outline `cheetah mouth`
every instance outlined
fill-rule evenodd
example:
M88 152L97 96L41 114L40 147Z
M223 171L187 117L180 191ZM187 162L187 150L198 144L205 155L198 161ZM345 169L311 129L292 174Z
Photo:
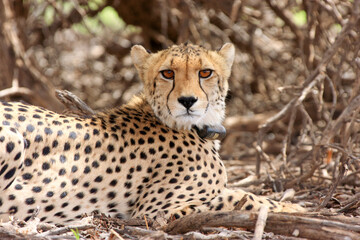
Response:
M198 118L202 116L198 114L195 114L187 112L187 113L177 115L176 118Z

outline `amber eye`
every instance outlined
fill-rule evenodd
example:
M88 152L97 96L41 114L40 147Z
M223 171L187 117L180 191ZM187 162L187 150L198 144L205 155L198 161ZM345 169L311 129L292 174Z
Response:
M160 71L160 72L163 78L167 79L169 80L174 79L174 75L175 75L174 71L170 70L164 70Z
M213 70L209 69L204 69L206 70L200 70L199 73L199 77L201 78L205 78L203 79L209 78L212 74Z

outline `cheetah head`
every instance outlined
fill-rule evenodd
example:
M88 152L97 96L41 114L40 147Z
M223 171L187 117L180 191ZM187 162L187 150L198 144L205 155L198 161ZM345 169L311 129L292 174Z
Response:
M225 99L228 89L228 79L231 73L231 67L234 59L235 51L233 44L227 43L219 51L210 51L200 46L189 44L175 45L165 50L160 51L156 53L148 53L142 46L138 45L133 46L131 50L132 59L144 84L144 93L155 114L163 123L172 128L179 129L189 129L195 126L201 128L206 125L219 125L223 121L225 114Z

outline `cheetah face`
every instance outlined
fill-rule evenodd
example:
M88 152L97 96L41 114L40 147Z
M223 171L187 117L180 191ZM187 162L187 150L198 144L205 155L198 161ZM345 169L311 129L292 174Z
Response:
M219 51L209 51L199 46L189 44L175 45L168 49L152 54L148 53L142 46L137 45L132 48L131 53L133 61L144 83L144 93L155 114L163 123L172 128L179 129L191 129L194 125L200 128L206 125L216 125L221 124L225 114L225 99L228 89L228 79L230 75L235 52L233 45L228 43L223 46Z

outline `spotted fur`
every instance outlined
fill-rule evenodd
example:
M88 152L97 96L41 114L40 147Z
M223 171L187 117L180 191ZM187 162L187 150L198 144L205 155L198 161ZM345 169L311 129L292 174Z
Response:
M225 113L225 98L228 87L228 81L234 56L234 46L226 43L220 51L209 51L201 47L189 44L176 46L154 54L148 54L142 46L134 46L131 53L135 65L144 84L144 93L134 98L126 105L99 113L91 117L75 117L62 115L42 108L21 103L0 102L0 219L7 220L10 214L27 221L40 206L38 217L43 221L55 223L66 223L81 218L83 214L96 211L115 217L139 217L143 215L154 217L161 211L168 218L172 216L177 218L195 211L224 210L232 210L241 200L246 199L243 209L256 210L263 204L268 205L272 211L303 211L300 206L276 202L239 190L230 190L226 188L227 179L226 171L218 153L219 142L200 138L192 127L197 126L221 124ZM200 79L199 70L212 69L212 76L206 79ZM161 77L161 70L172 70L175 74L172 80ZM193 100L190 107L179 100L182 96Z

